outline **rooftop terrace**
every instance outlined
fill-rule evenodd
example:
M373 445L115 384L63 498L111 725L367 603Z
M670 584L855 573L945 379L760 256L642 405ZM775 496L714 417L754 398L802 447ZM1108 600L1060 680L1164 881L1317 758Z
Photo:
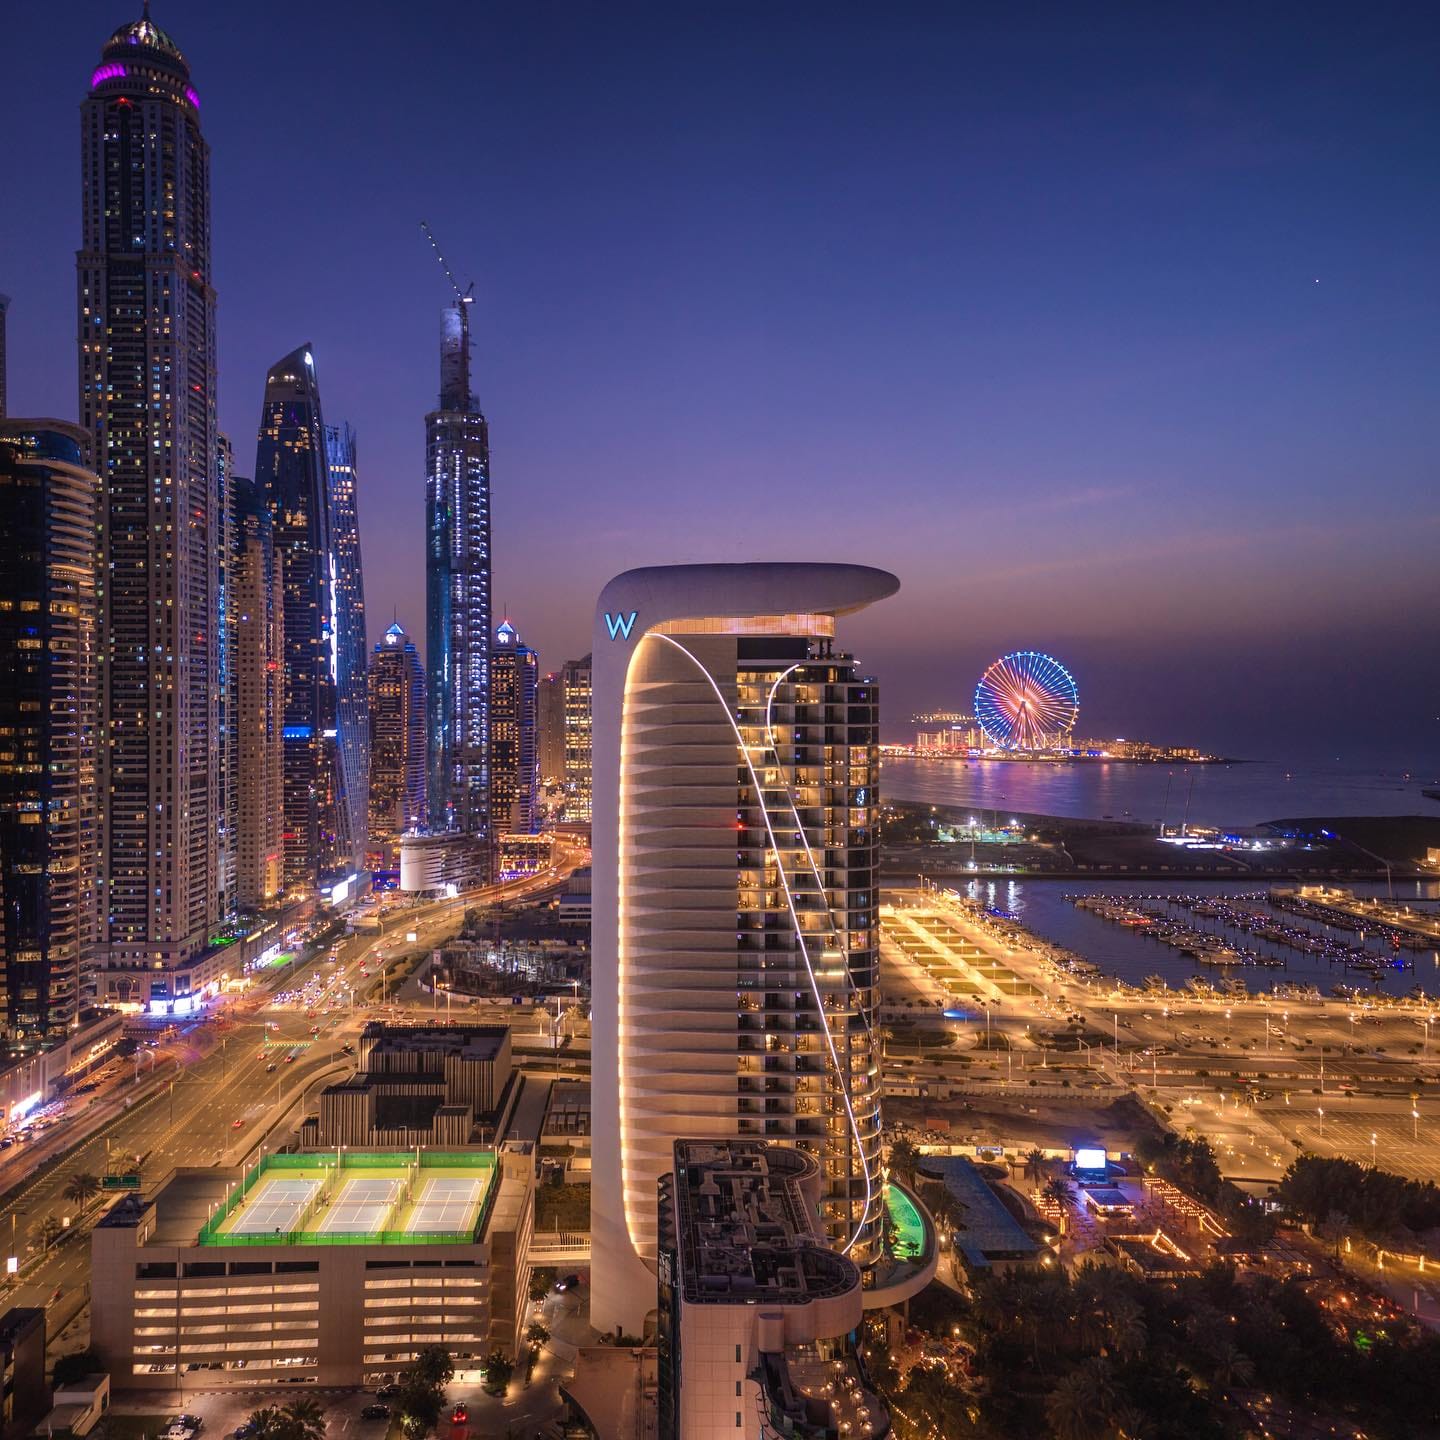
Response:
M483 1229L495 1191L495 1155L489 1151L348 1151L271 1155L245 1173L200 1231L199 1244L211 1246L374 1244L450 1244L474 1242Z

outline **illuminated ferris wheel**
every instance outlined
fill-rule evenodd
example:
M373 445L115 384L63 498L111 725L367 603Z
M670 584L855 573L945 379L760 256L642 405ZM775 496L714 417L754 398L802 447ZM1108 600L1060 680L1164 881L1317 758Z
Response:
M1013 750L1049 750L1066 743L1078 716L1078 698L1075 680L1061 662L1042 652L1024 651L1009 654L989 665L976 686L973 711L986 737L998 748Z

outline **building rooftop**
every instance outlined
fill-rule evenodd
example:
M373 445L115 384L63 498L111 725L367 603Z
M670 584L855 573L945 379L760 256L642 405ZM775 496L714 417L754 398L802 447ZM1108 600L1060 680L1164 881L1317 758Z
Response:
M926 1155L922 1160L921 1173L937 1175L966 1210L963 1227L956 1229L956 1243L963 1253L978 1260L997 1258L1032 1258L1044 1247L1027 1233L994 1192L974 1164L965 1156Z
M120 26L112 34L102 50L106 60L123 60L141 48L161 56L188 73L188 66L184 56L172 38L151 20L149 12L149 0L145 0L141 18Z
M490 1151L346 1151L272 1155L248 1170L199 1229L199 1244L213 1246L300 1244L468 1243L476 1239L487 1218L494 1191L495 1155Z
M372 1021L365 1026L360 1038L367 1058L402 1052L457 1057L467 1061L497 1060L509 1034L508 1027L500 1025L428 1024L409 1025Z
M675 1143L674 1192L676 1233L686 1303L804 1303L823 1296L838 1295L861 1286L860 1272L851 1261L826 1249L815 1236L801 1184L817 1175L816 1161L801 1152L756 1141L679 1141Z

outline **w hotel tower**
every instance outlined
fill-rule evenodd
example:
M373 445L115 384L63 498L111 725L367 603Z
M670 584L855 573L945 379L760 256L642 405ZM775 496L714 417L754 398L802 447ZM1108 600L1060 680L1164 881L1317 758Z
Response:
M640 569L613 579L599 600L593 648L594 966L593 1324L638 1333L655 1302L658 1180L671 1169L676 1139L764 1138L811 1152L821 1165L822 1223L834 1248L864 1265L881 1232L880 1083L877 1033L877 701L875 687L833 643L836 619L896 592L899 581L883 571L850 565L752 564Z

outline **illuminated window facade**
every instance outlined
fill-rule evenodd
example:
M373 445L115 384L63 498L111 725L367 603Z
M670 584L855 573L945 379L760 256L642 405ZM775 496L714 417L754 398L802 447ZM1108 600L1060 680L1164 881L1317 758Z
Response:
M351 856L342 808L343 789L339 758L337 699L338 643L335 616L333 527L325 433L313 352L307 343L279 360L268 372L257 444L255 482L262 488L271 516L282 598L283 879L287 891L317 893L323 879L349 866Z
M84 462L85 431L55 422L0 421L0 928L4 949L4 1024L11 1050L31 1051L65 1038L76 1022L81 979L92 952L96 866L98 673L96 571L97 478Z
M588 655L582 659L568 662L561 668L564 697L564 779L565 789L564 816L567 821L590 822L592 818L592 658Z
M358 869L363 863L368 843L370 748L366 674L367 648L364 592L358 520L356 447L355 432L348 426L326 426L326 447L330 485L335 618L338 751L341 797L339 807L342 852L348 852L351 864Z
M416 647L399 622L392 623L374 649L369 668L369 716L371 741L370 832L374 868L393 869L399 866L399 836L426 824L425 675Z
M488 426L470 386L468 304L459 301L442 312L440 407L426 417L427 465L427 684L429 764L428 803L432 830L455 830L488 841L490 833L488 764L489 662L491 639L491 537Z
M538 723L538 658L535 651L524 645L514 627L506 620L497 630L490 664L490 814L495 835L533 834L537 829L539 820Z
M251 479L235 477L232 483L234 553L231 562L230 608L234 617L233 674L233 707L237 755L236 887L240 906L252 912L272 906L281 894L283 847L283 594L278 581L271 515L263 494Z
M146 18L122 27L108 40L81 109L82 224L77 263L79 410L102 486L100 622L104 685L100 742L102 811L100 924L106 992L120 999L170 995L170 974L202 951L222 909L219 857L224 824L219 728L220 672L219 551L225 540L217 461L215 293L211 275L210 156L185 58L167 35Z

